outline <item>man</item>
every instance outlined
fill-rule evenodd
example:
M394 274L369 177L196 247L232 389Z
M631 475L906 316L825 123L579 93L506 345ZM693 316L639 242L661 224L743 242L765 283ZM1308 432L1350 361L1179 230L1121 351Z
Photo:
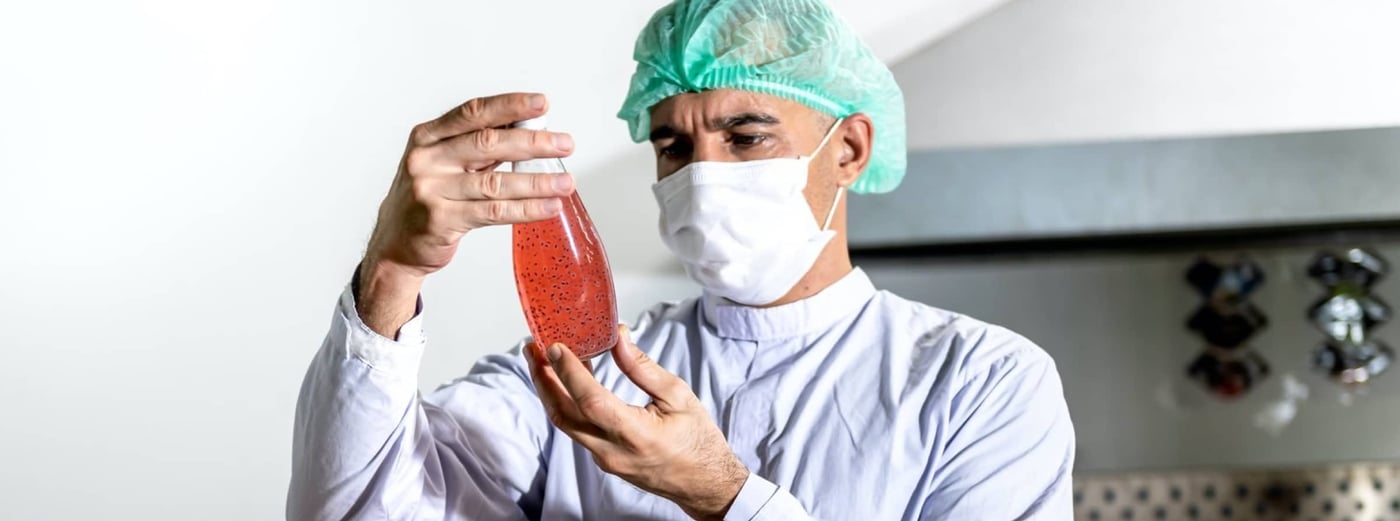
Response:
M520 345L509 354L484 357L465 377L420 398L416 376L424 345L417 297L424 277L450 263L464 234L484 226L550 218L573 188L572 177L493 172L502 162L569 155L573 141L563 134L504 127L547 112L543 95L511 94L477 99L415 128L362 263L338 305L330 331L309 369L299 399L287 517L294 519L835 519L1069 519L1073 432L1053 361L1031 342L1004 329L878 291L850 261L846 244L844 189L874 193L895 188L904 170L903 99L889 72L819 0L681 0L660 10L642 32L635 55L639 65L621 115L637 140L650 139L655 149L662 238L706 291L697 299L654 306L641 317L608 356L585 363L563 346Z

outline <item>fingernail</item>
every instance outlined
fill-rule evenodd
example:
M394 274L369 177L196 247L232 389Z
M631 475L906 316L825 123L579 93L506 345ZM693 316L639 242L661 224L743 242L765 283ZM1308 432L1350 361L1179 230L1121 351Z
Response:
M572 190L574 183L572 176L564 174L554 176L553 185L557 191L566 193Z
M535 110L539 110L545 108L546 103L546 99L544 95L540 94L534 94L529 97L528 103L531 109Z
M567 151L573 149L574 143L570 135L557 133L552 135L552 138L555 148L561 151Z
M554 344L548 348L546 355L551 363L557 362L561 359L563 354L562 350L562 346L559 344Z
M622 338L629 343L631 342L630 329L624 324L619 324L620 332Z
M558 213L562 208L562 201L559 199L549 199L541 203L544 211L552 215Z

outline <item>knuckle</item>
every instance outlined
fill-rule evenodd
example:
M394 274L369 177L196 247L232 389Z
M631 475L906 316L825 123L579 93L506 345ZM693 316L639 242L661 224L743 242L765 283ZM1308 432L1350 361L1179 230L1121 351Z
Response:
M610 474L620 474L624 469L623 464L618 457L610 454L595 455L595 462L600 469Z
M550 150L554 148L553 139L549 132L545 131L531 131L528 139L530 147L534 150Z
M486 108L486 103L484 99L480 98L475 98L461 105L459 109L462 117L470 121L474 121L479 120L485 116Z
M504 174L499 172L491 171L478 174L478 189L483 198L494 199L501 197L504 180Z
M414 147L407 152L405 159L405 165L406 169L410 175L416 175L426 172L431 162L431 153L428 148L418 147Z
M434 200L432 183L423 178L415 178L410 181L410 188L413 199L418 203L426 206Z
M485 214L485 219L488 224L498 224L504 222L509 213L509 204L505 201L495 200L490 202L486 205Z
M427 123L421 123L413 127L410 133L410 141L416 144L421 144L431 142L433 138L430 127Z
M586 417L592 419L596 419L602 416L607 411L607 404L599 395L589 395L579 400L578 405L579 411Z
M548 419L551 424L561 427L568 425L568 420L559 410L550 410L548 414Z
M550 175L531 175L529 178L530 189L533 194L548 194L554 191L553 186L554 178Z
M665 386L665 390L669 396L678 397L684 397L689 398L689 395L693 394L688 386L678 379L671 379Z
M497 149L500 143L501 137L501 132L495 129L487 128L476 131L474 134L474 144L478 150L484 153L488 153Z
M692 392L687 392L681 402L683 408L686 409L698 410L703 411L704 406L697 396Z

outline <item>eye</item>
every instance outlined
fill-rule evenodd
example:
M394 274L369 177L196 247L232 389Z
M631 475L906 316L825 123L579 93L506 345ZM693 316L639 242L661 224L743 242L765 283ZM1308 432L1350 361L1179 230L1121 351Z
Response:
M762 134L735 134L730 137L730 142L736 146L745 147L750 147L759 145L765 142L768 137Z
M691 153L691 148L690 144L679 140L677 140L670 144L663 146L658 149L658 155L665 158L672 159L682 158L687 156Z

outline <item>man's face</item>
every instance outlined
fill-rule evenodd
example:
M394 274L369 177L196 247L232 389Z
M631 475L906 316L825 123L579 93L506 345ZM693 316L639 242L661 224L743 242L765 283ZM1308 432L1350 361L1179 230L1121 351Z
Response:
M651 109L651 139L656 155L657 181L666 178L690 163L700 161L734 162L778 158L793 158L813 153L835 120L802 104L779 97L732 89L720 89L696 93L683 93L663 100ZM835 171L843 144L834 137L813 159L804 195L818 222L823 219L836 194Z

